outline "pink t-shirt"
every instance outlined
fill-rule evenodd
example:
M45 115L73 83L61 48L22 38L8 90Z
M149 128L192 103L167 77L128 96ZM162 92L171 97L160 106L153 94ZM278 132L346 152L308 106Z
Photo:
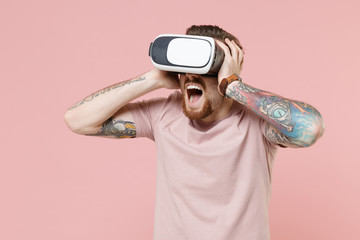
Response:
M238 103L234 101L231 111L225 119L210 123L205 123L188 119L182 112L181 92L176 91L167 98L160 98L133 103L128 105L134 118L137 133L136 137L146 137L155 141L157 150L157 171L154 240L270 240L270 235L268 215L268 205L271 194L271 175L274 158L277 147L264 137L265 121L255 114Z

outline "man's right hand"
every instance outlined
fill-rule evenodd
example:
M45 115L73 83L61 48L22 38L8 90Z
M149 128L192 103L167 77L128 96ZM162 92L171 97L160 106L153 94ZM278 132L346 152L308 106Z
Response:
M160 70L156 68L153 68L152 70L148 72L150 78L159 83L161 88L172 89L179 89L180 87L179 83L178 74L176 73L164 71Z

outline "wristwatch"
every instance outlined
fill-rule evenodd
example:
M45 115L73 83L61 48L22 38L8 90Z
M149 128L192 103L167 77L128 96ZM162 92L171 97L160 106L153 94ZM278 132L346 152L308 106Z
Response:
M226 90L228 85L234 81L240 81L242 84L242 79L235 73L230 76L226 78L223 78L219 86L219 91L222 96L225 96Z

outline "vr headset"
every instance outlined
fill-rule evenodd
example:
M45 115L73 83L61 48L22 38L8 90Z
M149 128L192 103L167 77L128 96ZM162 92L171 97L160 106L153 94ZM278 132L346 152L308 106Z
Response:
M217 75L218 72L224 60L224 52L215 42L214 38L202 36L166 34L162 34L155 38L155 40L150 44L149 55L154 66L155 67L161 70L182 73L188 73L212 75Z

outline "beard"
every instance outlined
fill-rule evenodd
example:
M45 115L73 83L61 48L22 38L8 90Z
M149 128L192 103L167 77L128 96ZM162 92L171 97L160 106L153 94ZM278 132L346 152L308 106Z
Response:
M224 97L218 93L217 86L217 79L212 80L208 79L204 80L203 78L199 77L191 76L193 77L186 77L185 80L184 85L187 83L196 83L201 85L204 90L202 94L203 101L201 108L196 110L187 108L188 95L184 93L188 90L183 88L183 92L182 105L183 113L190 119L196 120L200 120L205 118L209 116L215 111L218 106L220 106L224 99ZM204 82L207 81L207 84Z
M186 105L187 97L184 93L183 95L182 104L183 113L190 119L196 120L200 120L212 114L213 110L211 105L208 99L206 98L205 97L204 103L201 109L199 110L191 110L187 109Z

